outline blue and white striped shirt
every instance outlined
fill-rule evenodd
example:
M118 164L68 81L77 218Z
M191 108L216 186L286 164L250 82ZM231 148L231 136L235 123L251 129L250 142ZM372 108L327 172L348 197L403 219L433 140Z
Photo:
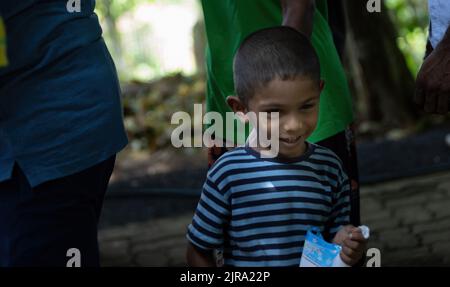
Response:
M308 143L308 150L300 157L289 159L271 158L261 158L260 154L248 146L236 148L220 157L209 171L192 223L188 226L187 238L195 247L205 250L223 249L224 265L257 267L268 266L299 266L306 233L311 226L319 227L327 240L331 240L340 227L349 223L350 205L350 186L348 178L343 170L341 162L333 152L323 147Z

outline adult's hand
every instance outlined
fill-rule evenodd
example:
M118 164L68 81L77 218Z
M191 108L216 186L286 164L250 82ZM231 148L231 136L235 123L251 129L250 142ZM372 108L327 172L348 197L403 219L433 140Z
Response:
M450 107L450 27L449 27L444 38L430 55L426 58L419 71L416 81L416 93L414 99L415 103L426 112L430 113L445 114L449 112Z

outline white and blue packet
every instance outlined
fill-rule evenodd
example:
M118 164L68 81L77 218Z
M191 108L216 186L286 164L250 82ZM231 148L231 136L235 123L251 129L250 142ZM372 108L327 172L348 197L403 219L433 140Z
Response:
M339 254L343 248L339 245L330 243L324 240L320 232L320 229L316 227L312 227L307 233L300 263L300 267L351 267L343 262ZM366 226L359 226L363 234L364 238L368 239L370 234L369 228Z

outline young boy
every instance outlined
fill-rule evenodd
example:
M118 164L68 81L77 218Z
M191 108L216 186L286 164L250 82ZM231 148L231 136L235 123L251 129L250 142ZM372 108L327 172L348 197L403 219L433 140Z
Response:
M234 78L237 97L231 96L226 100L234 112L279 113L279 154L271 159L262 155L270 149L251 144L229 151L219 158L209 171L195 215L187 233L188 244L187 257L189 266L215 266L214 250L223 249L224 266L299 266L305 236L308 229L313 226L319 227L327 240L342 245L341 259L352 266L362 258L366 242L358 228L348 225L350 209L349 197L350 187L348 179L337 156L328 149L306 142L307 137L315 130L318 118L320 92L324 84L320 77L320 68L317 56L307 37L290 27L276 27L258 31L250 35L238 49L234 62ZM266 128L267 135L271 133L269 116Z

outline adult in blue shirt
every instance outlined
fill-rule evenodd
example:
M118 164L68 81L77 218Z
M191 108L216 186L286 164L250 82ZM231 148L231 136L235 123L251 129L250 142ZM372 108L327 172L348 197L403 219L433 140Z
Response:
M67 262L83 266L99 266L97 235L97 227L105 191L114 166L115 156L127 143L127 137L123 126L119 84L113 62L102 38L102 31L94 11L95 0L26 0L16 1L0 0L0 13L5 21L9 66L0 69L0 266L66 266Z

